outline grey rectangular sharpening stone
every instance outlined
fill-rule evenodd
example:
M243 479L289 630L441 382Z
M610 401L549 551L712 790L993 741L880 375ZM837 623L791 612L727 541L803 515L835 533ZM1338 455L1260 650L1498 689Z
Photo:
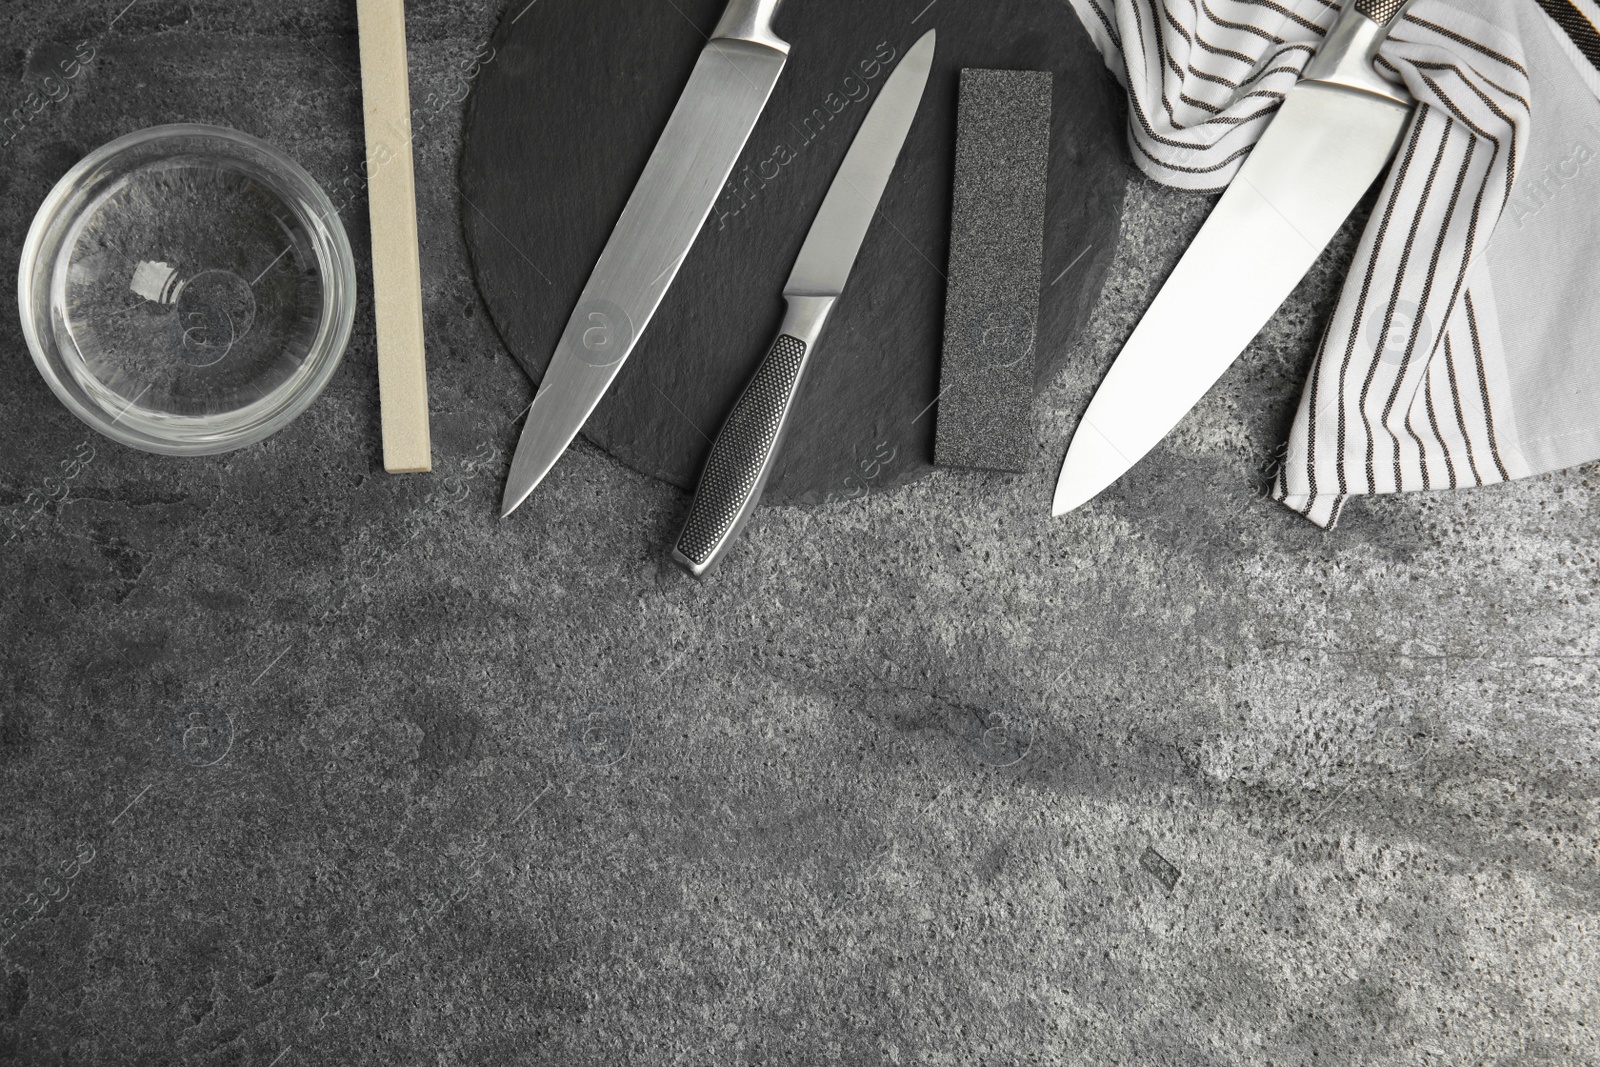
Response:
M1041 280L1053 80L1050 72L966 69L961 72L951 236L934 461L938 466L1026 472L1035 446L1031 415L1035 369L1035 347Z

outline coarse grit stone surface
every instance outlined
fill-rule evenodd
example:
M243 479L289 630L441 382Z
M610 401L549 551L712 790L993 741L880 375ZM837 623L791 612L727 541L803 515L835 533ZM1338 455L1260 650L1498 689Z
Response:
M951 227L951 248L942 351L935 459L940 466L1026 473L1033 458L1032 402L1048 166L1053 79L1049 72L969 69L962 72Z
M57 404L32 366L14 317L0 319L0 857L0 1062L33 1065L679 1064L1594 1065L1600 1021L1600 831L1597 825L1597 468L1488 489L1357 502L1328 534L1260 497L1358 231L1358 217L1218 387L1146 461L1089 507L1051 521L1049 490L1076 415L1212 202L1134 181L1112 280L1062 382L1040 399L1034 473L1012 478L939 473L904 490L814 509L763 509L716 577L696 584L667 562L688 499L580 443L511 521L495 508L530 386L498 343L469 277L455 187L466 73L505 9L479 0L407 4L437 469L427 478L381 473L370 301L332 387L301 420L262 447L189 462L134 453L96 437ZM280 145L336 195L369 286L354 4L329 0L70 0L0 6L0 112L24 111L0 152L0 242L15 263L33 210L71 163L117 134L172 120L229 124ZM85 40L95 55L67 82L42 80Z

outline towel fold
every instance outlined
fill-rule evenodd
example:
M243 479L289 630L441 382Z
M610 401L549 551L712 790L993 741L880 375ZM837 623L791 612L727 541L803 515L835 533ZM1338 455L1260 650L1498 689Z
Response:
M1318 524L1332 528L1349 496L1460 487L1511 480L1600 458L1600 301L1594 298L1600 246L1600 47L1593 0L1415 0L1379 52L1379 73L1406 86L1418 101L1322 339L1274 486L1274 497ZM1164 184L1203 191L1226 187L1340 11L1332 0L1070 0L1129 95L1131 148L1142 170Z

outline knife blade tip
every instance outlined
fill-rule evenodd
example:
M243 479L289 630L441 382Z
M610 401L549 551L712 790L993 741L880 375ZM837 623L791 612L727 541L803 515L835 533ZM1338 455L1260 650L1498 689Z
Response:
M1059 518L1079 508L1091 498L1075 499L1064 494L1058 493L1052 504L1052 518Z
M570 436L559 440L559 449L553 446L554 439L548 433L541 435L534 414L530 414L508 472L502 499L502 518L508 517L524 503L541 484L570 444Z
M1129 470L1138 461L1114 443L1086 414L1073 437L1061 469L1052 504L1052 515L1057 517L1077 509L1098 495Z
M1064 479L1058 488L1052 504L1052 517L1060 517L1081 507L1100 494L1104 486L1088 488L1082 483L1074 479Z
M501 501L501 520L509 518L527 499L531 495L532 487L520 491L509 483Z

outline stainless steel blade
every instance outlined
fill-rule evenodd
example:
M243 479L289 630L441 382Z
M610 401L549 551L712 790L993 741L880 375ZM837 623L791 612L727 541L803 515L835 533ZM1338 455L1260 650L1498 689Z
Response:
M648 325L710 213L786 63L786 51L769 43L718 37L708 43L574 311L532 405L514 460L503 500L503 515L513 512L548 474L592 413ZM777 5L768 0L758 5L731 3L730 7L761 7L769 14ZM747 33L752 37L782 45L768 34Z
M720 430L701 476L690 513L673 553L674 559L700 578L726 554L758 504L784 444L806 372L837 303L918 110L928 78L937 35L929 29L901 61L866 115L807 235L798 263L785 289L786 312L776 340Z
M1053 500L1054 515L1077 508L1116 480L1166 436L1227 370L1298 284L1391 157L1410 114L1411 106L1374 94L1303 81L1289 91L1283 105L1122 350L1093 399L1070 446Z
M899 62L866 116L823 201L784 290L784 296L840 296L918 110L929 75L936 44L936 31L928 30Z

